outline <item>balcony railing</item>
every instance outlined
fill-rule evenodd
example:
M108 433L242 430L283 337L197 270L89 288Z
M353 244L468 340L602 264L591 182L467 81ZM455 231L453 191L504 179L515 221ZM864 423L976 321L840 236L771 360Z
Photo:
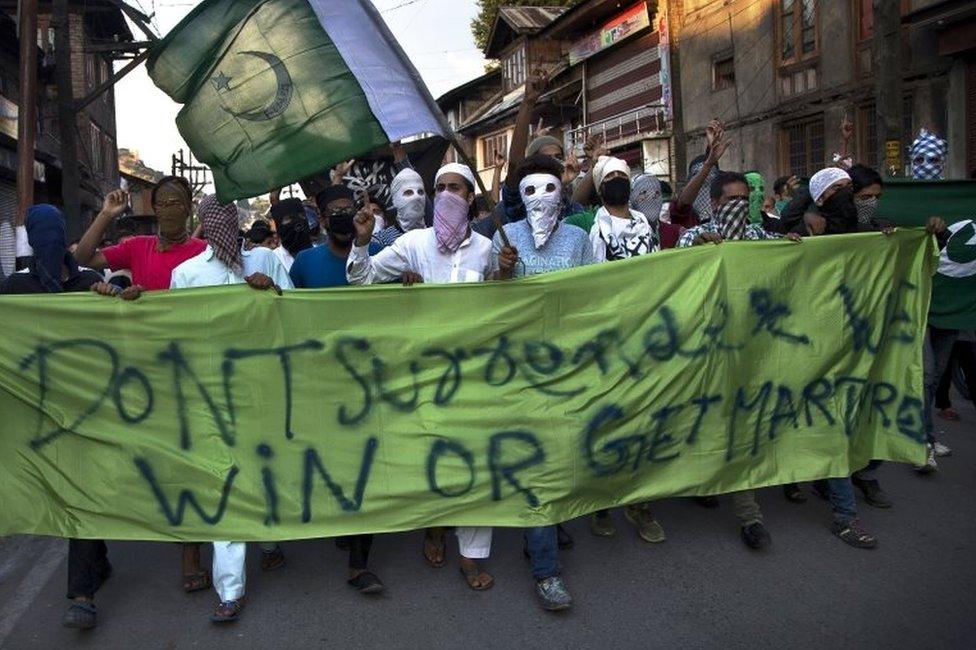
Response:
M570 142L576 151L580 151L587 138L592 135L602 136L607 148L613 148L644 139L670 135L671 124L667 116L666 105L662 103L645 105L610 118L603 120L572 130L569 134Z

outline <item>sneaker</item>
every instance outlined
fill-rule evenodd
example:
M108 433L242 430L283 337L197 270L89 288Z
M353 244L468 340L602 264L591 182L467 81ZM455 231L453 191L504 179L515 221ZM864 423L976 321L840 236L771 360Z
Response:
M960 417L956 411L951 407L943 409L939 409L936 414L941 418L948 421L959 421Z
M862 491L866 503L874 507L886 509L891 507L893 504L884 491L881 489L878 481L871 479L863 479L854 474L851 478L852 484Z
M935 457L935 452L934 445L930 444L927 444L927 456L925 464L914 466L915 471L921 474L929 474L937 471L938 467Z
M762 522L756 522L741 528L741 536L743 541L750 549L757 550L763 549L771 544L771 537Z
M602 537L613 537L616 533L616 529L609 511L599 511L590 516L590 530L594 535Z
M558 576L553 576L536 582L536 594L542 608L548 611L559 611L568 609L572 603L572 599L562 579Z
M94 603L85 601L74 601L70 606L63 617L62 626L75 629L86 630L91 629L95 627L97 623L97 615Z
M273 571L282 568L285 564L285 558L281 549L277 545L273 551L261 551L262 557L260 566L263 571Z
M783 485L784 496L789 502L799 504L807 502L807 497L799 483L791 483Z
M875 537L871 535L861 528L858 520L854 519L849 522L845 523L834 521L832 525L832 533L848 544L857 548L871 549L877 546L877 541Z
M946 457L952 455L952 450L946 445L940 442L935 442L933 446L933 450L936 457Z
M656 521L651 513L649 508L639 505L635 506L628 506L625 510L625 515L628 520L637 527L639 536L645 541L651 543L659 543L666 540L666 536L662 526Z

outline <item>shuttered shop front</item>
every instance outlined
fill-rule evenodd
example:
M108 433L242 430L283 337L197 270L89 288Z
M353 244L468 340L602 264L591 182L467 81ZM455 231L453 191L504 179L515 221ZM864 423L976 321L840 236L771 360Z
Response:
M661 108L637 111L649 105L662 103L661 65L658 33L653 31L648 32L587 61L587 122L593 124L621 116L625 118L620 138L636 134L638 117L641 123L641 131L653 130L648 127L654 123L654 116Z

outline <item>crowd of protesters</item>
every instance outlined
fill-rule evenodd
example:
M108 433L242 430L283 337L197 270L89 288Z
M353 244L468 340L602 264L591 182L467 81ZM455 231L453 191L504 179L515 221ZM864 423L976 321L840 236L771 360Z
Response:
M529 131L539 84L531 83L522 106L507 161L500 158L492 192L497 203L494 209L479 195L475 172L461 163L446 164L429 180L413 169L400 147L394 146L397 173L390 186L391 206L381 205L367 194L357 195L333 175L334 182L307 201L273 195L269 216L241 231L237 208L207 195L196 206L191 188L183 178L167 177L157 183L151 197L158 224L157 234L127 237L111 245L102 245L106 231L128 209L125 191L113 191L79 243L67 246L63 214L51 204L31 207L24 222L30 262L0 286L0 293L47 293L86 291L133 300L144 292L243 283L260 290L323 288L379 283L456 283L500 281L657 253L667 249L719 244L726 241L787 239L800 245L804 238L870 231L890 232L893 228L875 214L884 183L879 172L860 164L827 165L804 183L788 170L770 185L756 171L723 169L723 157L732 144L718 120L708 125L706 151L691 163L686 183L676 195L653 174L633 173L629 164L608 154L599 140L591 137L580 160L556 138L540 132L530 141ZM212 570L203 569L200 544L183 544L182 575L186 592L215 588L219 601L210 618L217 623L237 620L243 609L246 579L244 542L213 542ZM860 520L855 494L859 490L868 505L884 509L893 505L875 475L875 462L851 476L817 481L811 488L832 507L831 532L852 547L872 549L878 542ZM956 419L943 378L953 349L973 367L973 346L956 332L929 328L924 353L928 458L916 471L930 473L950 450L933 438L932 413ZM85 629L96 625L95 592L112 571L104 541L70 540L66 625ZM558 554L574 542L560 525L525 529L524 542L539 603L547 610L567 609L573 601L559 568ZM449 532L457 538L461 576L474 591L491 588L495 577L485 569L492 547L492 528L460 527L452 531L434 527L423 532L422 552L429 566L444 566ZM772 543L755 489L729 494L744 545L757 551ZM368 567L373 535L357 535L335 541L349 553L348 585L367 595L381 592L385 585ZM939 178L945 161L945 143L924 132L913 145L912 170L917 178ZM667 533L648 502L624 506L623 517L649 543L665 542ZM600 510L589 517L591 533L605 538L618 533L613 512ZM269 572L286 564L280 545L261 544L261 568ZM799 504L809 493L800 485L785 485L784 498ZM940 238L947 227L940 218L931 218L927 230ZM195 209L201 225L200 239L191 235L187 226ZM718 496L697 499L704 507L716 507ZM502 162L510 171L501 181Z

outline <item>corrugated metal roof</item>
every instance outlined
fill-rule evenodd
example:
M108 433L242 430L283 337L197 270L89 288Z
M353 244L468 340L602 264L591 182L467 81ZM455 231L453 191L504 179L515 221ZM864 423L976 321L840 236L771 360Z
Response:
M531 34L537 32L568 10L568 7L544 7L522 6L505 6L500 8L499 14L514 31L519 34Z

